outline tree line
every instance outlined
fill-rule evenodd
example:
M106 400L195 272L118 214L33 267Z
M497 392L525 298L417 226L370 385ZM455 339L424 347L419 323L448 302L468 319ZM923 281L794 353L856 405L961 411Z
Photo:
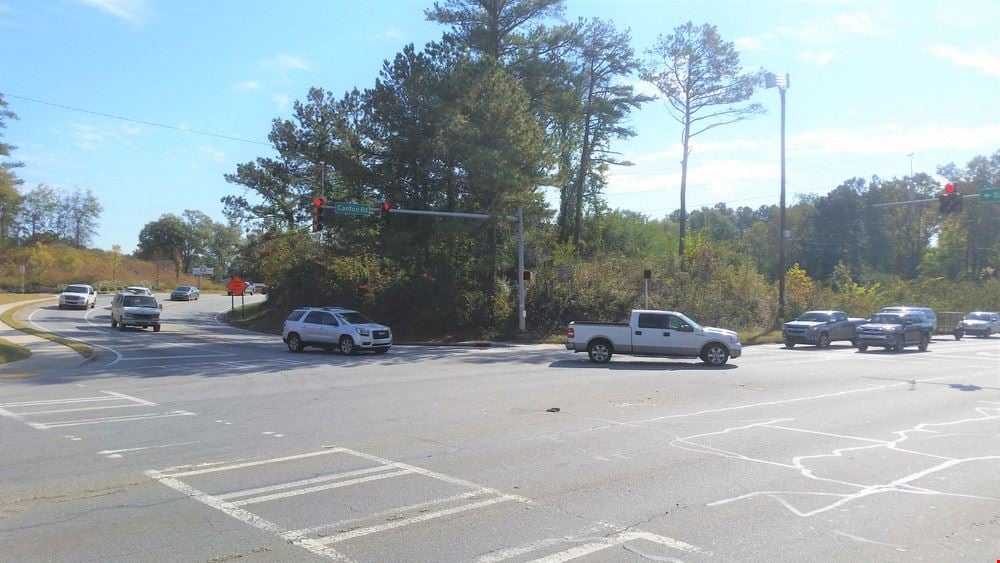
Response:
M693 136L762 112L751 100L762 74L742 71L737 51L710 25L681 24L637 58L627 33L600 19L561 23L562 0L448 0L425 11L426 17L447 27L441 38L419 49L411 44L382 65L373 84L337 95L315 86L295 105L291 119L274 119L269 138L278 156L240 164L226 179L244 189L222 199L226 215L258 237L252 267L279 288L269 300L277 317L298 304L329 303L360 306L413 332L509 333L516 324L516 265L514 228L504 220L477 222L389 214L385 221L341 216L319 235L308 234L310 202L319 195L330 201L387 201L399 208L508 215L521 207L527 220L527 266L534 274L529 286L529 316L538 331L556 330L568 319L618 316L644 298L641 271L653 270L652 304L686 310L704 321L768 327L776 321L777 207L731 209L724 203L688 213L684 202L689 141ZM788 209L789 253L799 296L816 295L816 286L832 290L824 299L931 299L897 281L936 276L980 285L995 282L999 253L996 215L982 205L959 216L942 217L928 204L877 208L877 204L935 197L936 181L923 174L901 179L850 178L824 196L806 196ZM680 209L662 220L608 207L603 195L610 167L629 165L614 152L613 142L635 135L627 123L630 112L652 99L634 92L629 78L635 74L656 86L679 127L683 150ZM948 164L940 170L969 194L996 181L998 155L978 157L963 168ZM558 208L549 209L541 192L549 186L558 189Z

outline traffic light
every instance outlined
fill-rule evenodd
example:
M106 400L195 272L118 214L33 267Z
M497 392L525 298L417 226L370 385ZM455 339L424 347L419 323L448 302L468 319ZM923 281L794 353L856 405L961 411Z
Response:
M962 197L952 182L945 185L944 192L938 196L939 202L939 213L956 213L962 211Z
M380 212L381 221L387 224L390 213L391 207L391 203L387 201L381 203Z
M317 232L322 231L324 224L324 219L323 215L325 202L323 198L318 197L313 200L312 215L312 232Z

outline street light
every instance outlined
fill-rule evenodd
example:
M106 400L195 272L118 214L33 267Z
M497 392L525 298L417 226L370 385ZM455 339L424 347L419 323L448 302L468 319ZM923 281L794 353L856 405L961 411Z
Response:
M786 91L789 86L789 77L787 73L783 74L767 73L765 77L765 88L778 88L780 93L781 107L781 171L780 194L779 239L779 300L778 317L784 322L785 300L785 280L786 276L785 259L785 240L787 236L785 225L785 107Z

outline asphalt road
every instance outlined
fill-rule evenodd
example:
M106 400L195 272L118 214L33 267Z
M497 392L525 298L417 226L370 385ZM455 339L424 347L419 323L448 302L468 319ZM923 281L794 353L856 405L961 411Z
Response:
M111 330L105 296L89 312L43 307L30 315L40 328L89 342L100 351L96 358L69 372L0 383L0 559L12 561L304 561L328 559L362 561L805 561L992 561L1000 559L1000 338L934 339L928 352L859 352L843 344L824 350L755 345L722 370L696 362L618 357L598 367L558 346L504 346L485 349L397 346L385 355L346 356L314 350L290 354L277 337L246 332L219 323L216 314L230 304L229 297L207 296L194 303L165 303L163 331Z

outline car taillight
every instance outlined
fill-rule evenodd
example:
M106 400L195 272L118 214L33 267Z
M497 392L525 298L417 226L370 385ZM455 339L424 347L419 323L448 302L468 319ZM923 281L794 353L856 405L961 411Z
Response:
M575 331L573 327L568 327L567 330L567 337L570 338L574 338L575 336Z

